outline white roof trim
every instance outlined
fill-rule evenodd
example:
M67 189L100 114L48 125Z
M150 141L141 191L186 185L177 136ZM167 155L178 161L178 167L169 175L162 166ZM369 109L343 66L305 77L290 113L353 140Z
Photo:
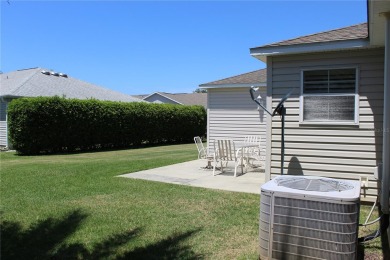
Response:
M146 99L154 95L159 95L174 102L178 104L182 105L184 104L180 102L171 98L166 96L159 92L155 92L149 95L142 99L147 101Z
M354 40L343 40L330 42L310 43L289 45L275 46L264 47L250 48L250 54L255 57L261 59L261 57L290 54L305 53L315 52L332 51L346 49L352 49L365 48L370 47L369 39L356 39Z
M204 89L222 88L250 88L251 86L260 87L266 87L266 83L255 83L249 84L251 83L245 84L241 84L237 83L239 84L208 84L200 85L199 88Z

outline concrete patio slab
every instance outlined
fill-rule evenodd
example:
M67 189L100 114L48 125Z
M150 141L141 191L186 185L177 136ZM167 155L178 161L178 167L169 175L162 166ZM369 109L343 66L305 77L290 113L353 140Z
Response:
M260 168L250 169L245 173L234 178L234 172L233 163L230 163L230 168L229 166L223 174L217 171L218 175L214 176L212 169L203 169L207 165L207 161L201 159L167 166L143 171L120 175L122 177L154 181L198 187L222 190L260 194L260 187L265 181L265 177L264 170ZM241 173L240 167L238 169L239 173Z

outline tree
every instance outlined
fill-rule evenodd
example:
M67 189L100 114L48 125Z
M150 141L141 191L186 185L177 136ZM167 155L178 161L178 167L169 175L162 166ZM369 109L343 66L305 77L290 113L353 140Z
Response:
M194 91L192 92L194 93L207 93L207 89L202 89L198 88Z

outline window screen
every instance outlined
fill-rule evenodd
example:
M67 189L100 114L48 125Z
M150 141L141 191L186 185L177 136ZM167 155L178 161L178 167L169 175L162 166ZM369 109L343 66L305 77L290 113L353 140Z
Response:
M346 69L318 70L304 71L303 74L302 103L303 121L344 121L355 122L355 111L357 108L355 107L356 91L356 68L351 69Z
M312 120L329 121L333 120L342 121L354 121L355 101L355 96L308 96L304 98L304 106L305 110L304 115L304 120Z

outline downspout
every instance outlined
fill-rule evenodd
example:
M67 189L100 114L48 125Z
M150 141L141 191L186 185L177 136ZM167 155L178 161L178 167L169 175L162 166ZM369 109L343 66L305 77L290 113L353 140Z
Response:
M266 182L270 180L271 180L271 162L272 156L271 158L272 144L272 131L273 127L272 122L272 116L267 115L266 118L266 151L265 172L265 180ZM266 61L267 71L267 88L266 103L266 107L268 111L272 111L272 97L273 93L272 89L273 85L272 83L273 65L273 58L269 56Z
M384 214L389 214L389 207L390 167L390 109L390 63L390 12L388 12L383 14L385 18L385 44L384 67L384 97L383 120L383 145L382 160L383 164L382 173L382 181L383 183L382 188L386 188L382 193L381 200L382 210Z

